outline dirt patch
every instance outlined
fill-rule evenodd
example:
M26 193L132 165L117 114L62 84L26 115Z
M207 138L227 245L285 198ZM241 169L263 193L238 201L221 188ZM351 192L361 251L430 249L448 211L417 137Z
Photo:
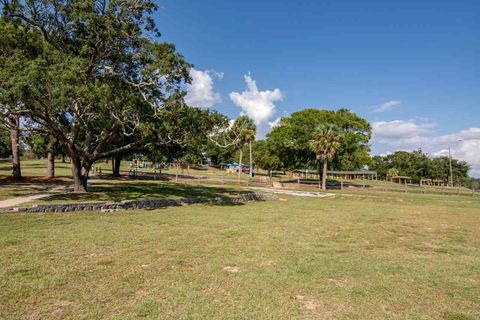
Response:
M236 266L227 266L223 268L223 270L229 273L234 273L232 274L238 273L240 272L240 268Z
M61 317L64 310L68 307L73 304L73 302L65 300L58 300L54 302L55 308L51 313L51 315L55 317Z

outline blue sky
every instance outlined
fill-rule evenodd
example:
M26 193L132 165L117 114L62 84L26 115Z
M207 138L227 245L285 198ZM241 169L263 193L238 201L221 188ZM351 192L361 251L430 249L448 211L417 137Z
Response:
M459 1L425 0L382 1L376 0L280 1L158 0L160 8L155 15L164 41L174 42L179 50L195 67L194 82L190 88L189 100L197 105L216 109L233 118L244 112L256 119L262 135L268 132L270 123L297 110L309 107L335 109L346 107L368 119L374 125L373 154L421 148L433 155L444 154L451 143L454 156L471 162L474 176L480 176L480 18L480 1L466 0Z

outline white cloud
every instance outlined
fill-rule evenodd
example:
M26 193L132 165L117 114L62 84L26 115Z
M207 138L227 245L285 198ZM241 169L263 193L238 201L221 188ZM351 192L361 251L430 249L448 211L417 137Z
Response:
M480 177L480 128L471 128L450 134L438 135L434 135L432 130L435 125L431 123L422 124L418 124L412 121L394 120L396 121L382 121L373 123L373 139L379 143L394 148L391 150L405 150L409 151L421 148L423 151L435 156L447 156L449 145L451 148L452 157L468 162L472 168L470 174L473 176Z
M275 127L279 126L281 122L282 117L279 117L274 120L270 122L268 122L268 124L272 130Z
M394 120L392 121L380 121L372 123L373 133L376 137L383 139L387 139L394 138L392 139L413 137L425 133L429 131L435 127L435 123L430 123L418 124L413 121Z
M256 84L256 81L252 79L250 75L245 75L244 77L247 85L247 89L241 93L235 92L231 92L229 96L233 103L242 109L244 114L248 115L258 125L267 122L275 113L275 102L283 99L283 94L279 89L275 89L272 91L268 90L264 91L259 91Z
M388 110L392 109L400 105L401 103L401 101L397 100L392 100L387 102L386 102L381 105L374 108L373 112L378 113L384 112Z
M214 78L221 79L223 78L223 73L219 73L214 71L200 71L193 68L189 70L192 80L191 84L187 84L187 94L185 98L185 102L189 105L202 108L210 108L215 104L221 102L221 97L219 93L214 91Z

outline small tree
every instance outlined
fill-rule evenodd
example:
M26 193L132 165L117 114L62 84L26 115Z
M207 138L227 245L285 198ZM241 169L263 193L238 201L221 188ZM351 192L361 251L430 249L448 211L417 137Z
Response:
M325 125L317 127L313 134L309 144L311 149L316 155L317 161L323 161L322 182L322 190L326 190L326 183L327 175L328 161L332 160L336 152L341 146L341 138L339 129L335 126L331 125Z
M386 175L388 180L392 180L391 179L399 176L399 174L400 174L398 169L396 168L391 168L387 170L387 174Z

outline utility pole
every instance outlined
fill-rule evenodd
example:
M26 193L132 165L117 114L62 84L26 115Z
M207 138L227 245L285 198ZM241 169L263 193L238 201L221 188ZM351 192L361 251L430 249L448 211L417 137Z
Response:
M453 176L452 161L451 150L451 146L449 143L449 150L448 148L449 156L449 164L450 176L449 183L450 187L453 187Z
M253 177L253 170L252 153L252 143L250 140L249 144L249 148L250 160L250 177Z

